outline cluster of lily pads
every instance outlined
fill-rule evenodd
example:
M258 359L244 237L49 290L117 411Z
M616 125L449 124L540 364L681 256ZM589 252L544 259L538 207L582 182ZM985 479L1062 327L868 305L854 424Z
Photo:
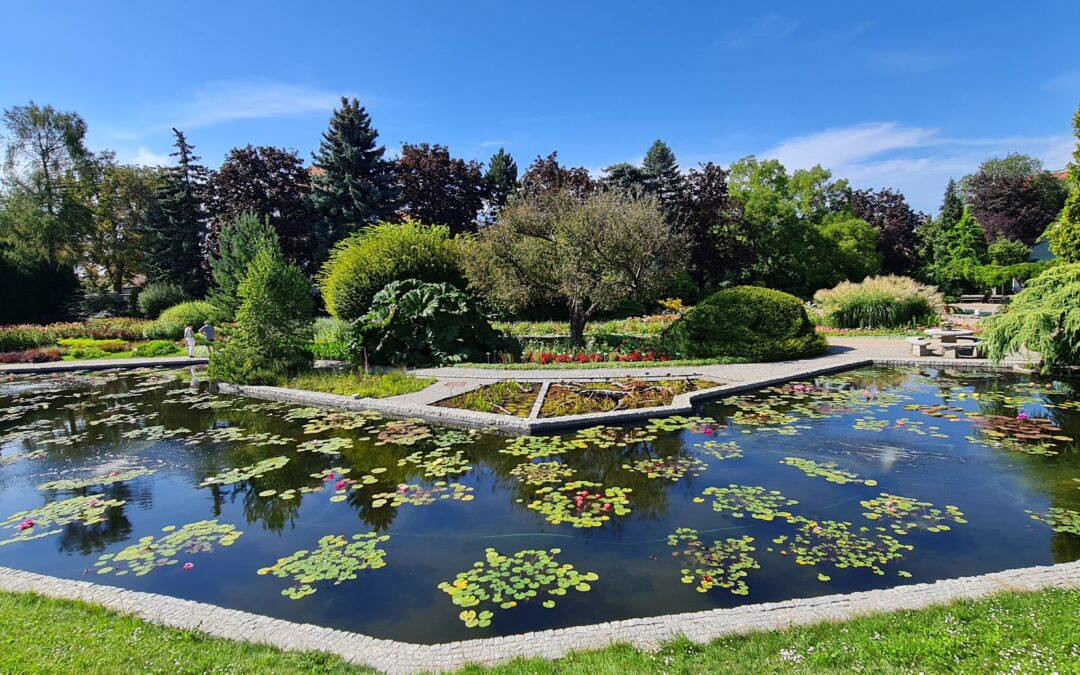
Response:
M1028 510L1027 512L1032 519L1047 524L1054 532L1068 533L1076 535L1080 535L1080 511L1056 507L1052 507L1043 513L1039 513Z
M439 478L466 473L472 468L462 451L452 451L440 448L426 452L417 451L399 460L397 466L405 466L412 465L420 470L425 477L434 478Z
M867 519L885 521L896 534L903 535L921 526L926 528L929 532L942 532L950 530L949 521L960 524L967 522L958 507L951 505L945 505L943 510L937 508L931 503L907 497L882 492L878 497L860 502L861 506L866 510L863 514Z
M499 450L500 453L515 456L523 456L529 459L534 459L558 455L569 451L586 447L588 442L583 439L573 440L565 440L559 436L534 436L526 435L508 439L505 447Z
M348 539L341 535L328 535L321 538L315 551L301 550L278 560L273 565L257 570L258 575L271 574L282 579L291 578L293 585L283 590L282 595L297 600L316 592L315 584L322 581L329 581L336 585L357 578L359 572L366 569L378 569L385 566L386 551L378 546L390 539L389 535L368 532L354 535Z
M639 460L630 464L622 464L623 469L640 473L651 479L659 478L673 481L677 481L688 475L696 476L701 474L709 466L704 462L696 458L677 456L662 458L651 458Z
M829 482L838 484L859 483L869 486L876 486L878 481L871 479L863 479L856 473L842 470L838 468L835 462L818 462L804 458L786 457L779 463L797 468L802 471L808 476L825 478Z
M68 479L60 479L39 484L38 489L45 491L71 491L133 480L137 478L155 473L154 469L138 468L124 470L115 470L107 473L88 476L84 478Z
M387 422L377 436L376 446L384 445L390 443L406 446L413 445L421 441L432 438L432 430L424 424L422 420L414 419L403 420Z
M485 559L476 563L469 569L459 573L453 581L441 582L438 587L450 596L452 603L464 609L458 616L467 627L488 627L496 609L510 609L530 600L543 598L540 604L546 608L553 608L557 598L572 590L583 592L591 590L590 583L599 579L598 575L592 572L581 573L568 563L560 564L555 558L562 551L557 548L546 550L525 550L509 555L500 554L494 547L485 550ZM481 606L488 607L479 611L473 609Z
M576 474L574 469L557 461L548 461L544 462L524 462L511 469L510 474L524 483L531 485L543 485L549 483L560 483Z
M142 576L158 568L179 564L179 556L210 552L217 546L230 546L243 534L232 525L219 523L215 520L203 520L186 524L178 529L173 525L162 528L163 535L158 537L148 536L114 554L109 553L101 555L95 564L98 574L116 573L119 577L133 572L135 576Z
M52 502L40 507L16 512L0 523L1 529L14 529L15 533L5 540L0 541L0 545L39 538L59 533L61 528L73 523L77 523L87 526L97 524L105 521L108 509L123 505L126 501L106 498L100 495L85 495Z
M712 545L706 545L700 538L697 530L690 528L680 528L668 538L668 544L678 548L673 554L686 560L688 567L681 570L681 581L686 584L695 584L698 592L705 593L714 588L726 589L736 595L747 595L750 589L744 580L749 570L760 568L760 564L749 554L755 551L753 537L747 536L714 541Z
M775 544L782 545L781 554L792 556L797 564L815 566L827 562L837 569L866 568L881 576L884 572L881 566L895 560L902 559L904 551L912 550L913 546L905 544L891 536L879 533L869 537L870 528L864 526L856 528L848 521L814 520L798 516L791 521L798 526L793 537L781 536L773 540ZM827 575L819 573L818 580L825 581L831 580ZM907 572L900 576L910 576Z
M747 514L758 520L771 521L777 518L788 520L795 517L785 508L799 503L795 500L789 499L777 490L769 490L760 486L748 486L732 484L726 487L710 487L704 490L704 495L713 498L712 507L714 511L729 515L734 518L742 518ZM695 498L695 502L704 502L704 498Z
M329 437L325 438L313 439L299 444L295 449L300 452L313 452L330 455L338 455L343 450L354 448L354 442L352 438L338 437Z
M702 453L719 460L733 459L738 458L743 456L743 452L737 443L733 441L724 441L708 440L701 443L694 444Z
M587 481L572 481L559 486L546 486L537 490L532 501L526 504L527 508L534 510L544 515L548 522L555 524L566 523L578 528L600 527L614 515L621 516L629 514L631 510L628 496L632 489L619 487L605 487L599 483ZM522 498L518 503L525 503Z
M474 499L473 492L474 488L458 483L448 483L444 481L435 481L429 486L405 483L400 484L393 493L377 493L372 495L371 507L377 508L389 504L392 508L407 504L418 506L425 506L430 505L441 499L448 499L458 501L470 501Z
M276 456L261 460L253 465L234 468L213 476L209 477L200 483L201 487L213 485L227 485L237 483L261 476L272 471L282 468L289 462L289 458L285 456Z

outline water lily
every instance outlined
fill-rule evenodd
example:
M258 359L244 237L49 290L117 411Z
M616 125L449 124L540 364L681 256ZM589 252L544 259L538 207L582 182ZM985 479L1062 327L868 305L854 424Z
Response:
M347 484L344 480L340 480L335 483L335 488L339 490L345 489L347 485Z
M26 519L19 524L18 528L21 532L31 528L35 525L34 521L31 519Z
M183 570L185 571L189 571L193 569L194 568L194 564L190 562L188 562L183 565Z
M1027 413L1023 411L1019 411L1015 418L1019 421L1023 421L1028 419L1029 417Z

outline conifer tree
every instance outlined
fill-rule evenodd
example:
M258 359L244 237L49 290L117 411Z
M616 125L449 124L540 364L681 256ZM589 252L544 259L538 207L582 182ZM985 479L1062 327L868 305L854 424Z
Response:
M382 220L394 218L397 198L397 188L393 173L393 163L384 158L385 147L377 144L378 132L372 127L370 115L356 100L343 97L340 109L334 111L328 130L323 133L318 152L313 154L312 188L310 198L318 218L322 221L322 249L327 252L332 244L350 232Z
M943 224L945 229L948 229L960 221L961 217L963 216L964 206L955 180L950 179L946 188L939 214L939 219Z
M489 192L489 210L492 221L518 187L518 167L513 157L502 148L490 158L488 169L485 176Z
M1073 162L1069 165L1067 178L1070 191L1063 208L1056 221L1048 230L1051 250L1057 257L1068 263L1080 263L1080 107L1078 107L1073 119L1074 131L1077 137L1077 142L1073 152Z
M276 229L269 223L269 218L261 219L253 212L245 212L235 219L224 224L219 230L217 251L209 256L209 261L214 287L209 293L208 300L233 318L239 306L238 288L257 252L268 242L279 247Z
M645 174L647 188L656 195L666 219L671 223L675 221L679 205L682 200L685 181L679 167L674 153L668 145L661 140L656 140L647 152L642 163L642 169Z
M209 172L199 161L182 132L172 129L176 137L175 145L177 150L170 155L177 158L177 165L166 170L163 185L157 190L145 223L146 258L148 274L153 281L169 282L180 286L191 297L202 297L206 289L206 277L203 262L203 247L208 220L204 202L204 191Z

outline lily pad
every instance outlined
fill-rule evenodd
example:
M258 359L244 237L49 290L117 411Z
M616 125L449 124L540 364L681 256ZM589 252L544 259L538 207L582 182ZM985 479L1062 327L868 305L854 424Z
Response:
M391 539L389 535L368 532L354 535L348 540L342 535L329 535L322 537L314 551L300 550L289 556L277 560L275 564L258 570L259 575L271 574L282 579L292 578L293 585L282 591L282 595L297 600L316 592L315 584L321 581L328 581L336 585L357 578L357 573L366 569L378 569L385 566L386 551L377 546Z

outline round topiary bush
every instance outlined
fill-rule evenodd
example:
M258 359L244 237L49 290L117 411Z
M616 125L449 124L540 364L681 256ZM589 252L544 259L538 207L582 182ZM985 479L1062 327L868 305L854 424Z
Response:
M463 278L457 264L458 246L446 226L427 226L411 221L399 224L381 223L360 231L339 243L332 252L320 275L320 289L327 309L331 315L347 320L354 320L366 314L374 296L390 282L407 279L417 279L424 282L463 285Z
M182 337L185 326L189 324L197 329L207 322L216 325L224 322L227 318L222 310L206 301L190 301L175 305L163 311L156 322L146 332L146 337L151 339L170 340L177 340Z
M823 353L827 345L824 337L816 333L803 304L798 298L783 292L759 287L741 286L723 290L712 295L697 305L669 327L663 334L664 341L680 356L695 358L740 357L755 361L772 361L813 356Z
M185 301L188 297L182 288L175 284L167 282L155 282L147 285L139 292L137 300L138 311L142 316L152 319L158 318L164 310Z

